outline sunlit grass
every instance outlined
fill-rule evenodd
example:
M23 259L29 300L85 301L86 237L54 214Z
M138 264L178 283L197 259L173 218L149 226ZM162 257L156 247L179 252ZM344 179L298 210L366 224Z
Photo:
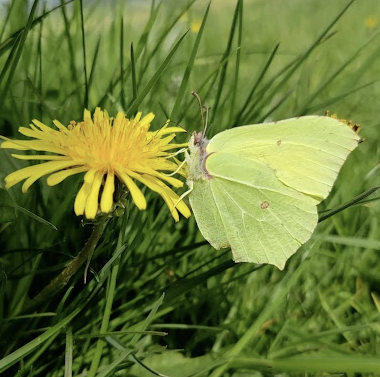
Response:
M230 250L215 251L200 236L193 217L175 222L159 196L144 189L149 209L141 212L130 202L123 217L111 219L89 264L88 283L83 284L83 267L55 298L31 311L25 311L31 300L75 257L91 234L91 225L83 226L73 212L74 198L82 182L75 176L52 188L42 180L34 184L25 195L17 185L9 191L16 203L58 227L58 231L19 210L16 222L0 227L1 288L0 293L0 374L6 376L60 376L153 375L144 365L169 376L263 375L274 370L278 375L317 375L327 373L380 375L379 350L379 208L377 200L355 205L320 223L312 239L291 258L283 272L271 266L232 263ZM151 129L160 129L169 117L190 133L178 137L178 142L187 141L192 131L201 129L199 107L189 92L196 90L211 109L210 136L232 126L309 114L324 114L325 109L361 124L364 142L350 155L329 198L321 204L320 210L336 207L372 187L379 186L378 109L380 95L379 32L377 1L356 1L343 13L348 1L321 2L317 0L283 2L263 0L240 2L215 0L207 13L208 1L158 2L115 1L83 2L71 2L38 19L42 12L51 10L52 4L37 7L33 23L28 21L30 10L19 0L10 10L2 5L0 13L8 15L0 26L0 134L18 139L17 129L37 118L49 126L54 118L65 124L82 118L83 109L106 108L111 115L123 109L131 117L138 110L157 114ZM25 161L15 161L8 153L0 149L0 188L7 174L27 165ZM24 27L24 44L22 34L13 34Z

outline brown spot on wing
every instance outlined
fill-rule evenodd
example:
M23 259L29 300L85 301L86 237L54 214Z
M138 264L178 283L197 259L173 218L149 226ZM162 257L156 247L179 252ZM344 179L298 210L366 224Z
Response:
M267 209L269 207L270 203L267 201L263 201L260 206L262 210L263 209Z

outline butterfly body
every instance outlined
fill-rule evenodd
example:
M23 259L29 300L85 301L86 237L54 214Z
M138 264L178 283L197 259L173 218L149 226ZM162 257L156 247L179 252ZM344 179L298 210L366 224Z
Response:
M203 133L194 133L189 142L189 152L186 157L188 173L187 182L191 191L189 199L199 228L204 237L217 249L231 246L234 262L271 263L283 270L286 261L298 248L310 238L318 222L317 204L327 197L342 165L351 151L357 146L359 139L358 135L346 125L331 117L307 116L277 122L237 127L220 133L208 140L203 137Z

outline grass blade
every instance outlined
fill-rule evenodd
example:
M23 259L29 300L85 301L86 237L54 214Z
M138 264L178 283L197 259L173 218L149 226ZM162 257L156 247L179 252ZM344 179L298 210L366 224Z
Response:
M202 22L201 26L189 58L188 63L183 76L179 90L176 97L176 101L174 105L170 115L170 119L172 119L179 123L182 120L178 116L180 109L185 93L188 89L188 83L191 72L195 61L206 23L210 7L210 3L206 9Z
M28 19L27 23L20 37L18 44L14 44L17 48L13 55L12 62L9 62L9 69L8 78L5 84L3 89L0 93L0 97L4 100L7 96L10 87L13 79L14 74L18 65L27 36L33 25L33 21L37 8L39 0L34 0ZM1 86L1 80L0 83Z
M324 211L322 215L319 218L318 222L321 222L334 215L344 210L345 209L357 204L361 204L362 200L366 198L378 190L380 187L374 187L370 189L365 191L349 201L330 210L326 211Z
M69 315L53 326L52 325L49 329L39 336L18 349L14 352L0 360L0 372L3 372L15 363L29 354L40 347L43 342L47 341L73 320L80 312L82 308L78 308Z
M222 57L221 61L223 61L231 54L232 48L232 44L237 27L239 17L242 18L242 8L243 2L242 0L238 0L235 10L231 26L228 40L227 45ZM215 99L213 107L214 110L212 114L216 114L218 110L219 104L221 100L222 91L224 87L224 83L226 76L228 62L227 60L225 65L224 63L221 68L218 85L216 91ZM211 117L210 122L211 124L213 117Z
M84 81L85 89L84 100L83 105L85 109L88 109L89 103L88 104L89 98L89 85L87 71L86 50L85 35L84 24L83 5L83 1L79 0L80 8L80 16L81 24L80 22L81 29L82 51L83 65Z
M160 77L162 73L168 65L171 59L181 44L183 40L187 34L187 31L178 41L169 53L166 59L162 63L146 85L142 90L137 97L132 103L128 109L126 113L130 116L135 113L143 100L150 91L154 85Z

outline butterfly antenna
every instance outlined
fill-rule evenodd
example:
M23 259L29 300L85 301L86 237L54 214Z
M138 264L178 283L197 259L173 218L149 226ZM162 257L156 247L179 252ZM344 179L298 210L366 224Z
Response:
M208 122L209 108L203 105L199 95L194 91L191 92L191 93L197 100L198 101L201 113L202 123L202 135L204 138L207 127ZM206 117L205 119L203 113L206 112Z
M204 109L206 113L205 121L204 125L203 136L205 136L208 125L209 113L209 109L211 108L204 106Z

